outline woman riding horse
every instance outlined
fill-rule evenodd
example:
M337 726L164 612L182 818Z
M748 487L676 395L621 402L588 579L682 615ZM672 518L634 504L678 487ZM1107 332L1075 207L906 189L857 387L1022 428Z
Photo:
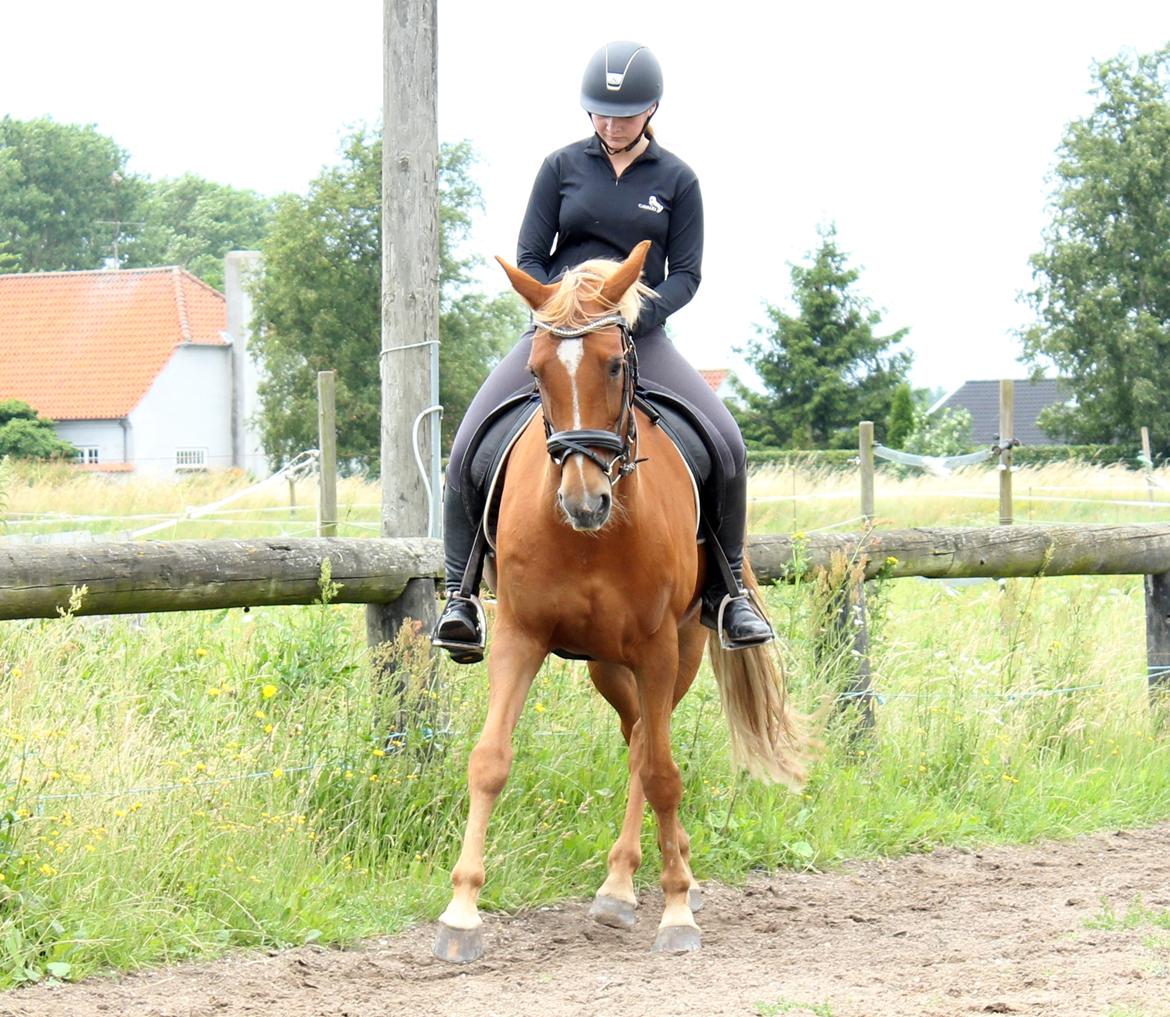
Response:
M708 568L709 583L702 594L702 623L719 630L723 647L737 649L760 645L774 638L772 629L743 590L743 549L746 524L746 453L740 429L726 407L674 346L663 327L669 315L690 301L700 282L703 235L702 201L697 176L682 160L660 147L649 124L662 96L662 70L650 49L632 42L615 42L602 47L586 65L580 100L591 119L594 136L551 153L538 173L519 235L518 267L542 284L558 278L571 267L593 258L623 259L643 239L651 240L643 271L647 286L631 326L642 386L670 394L690 405L699 427L728 450L721 491L704 491L704 505L719 506L708 537L720 544L729 569ZM482 660L485 642L482 617L475 601L460 591L480 520L470 518L460 487L463 464L473 436L497 406L532 383L528 366L534 330L530 329L491 374L465 414L454 441L446 475L444 525L447 601L433 633L433 643L448 650L458 663Z
M671 713L694 681L706 643L729 727L733 758L754 774L799 787L811 746L801 718L790 710L772 648L758 645L730 653L700 625L696 599L704 581L705 559L697 540L698 504L683 457L636 393L637 355L628 329L646 293L638 279L651 242L643 241L623 263L592 259L549 285L505 264L513 286L533 310L537 322L528 360L541 400L512 447L498 508L495 563L496 621L488 669L488 716L468 762L469 813L461 851L452 873L453 896L441 919L434 953L446 961L469 962L484 952L477 898L485 880L485 840L490 816L511 770L512 736L537 671L550 651L586 658L592 683L617 712L629 750L629 791L621 832L609 853L606 879L596 894L590 915L603 924L632 930L638 904L633 877L642 860L641 835L646 801L657 816L664 905L653 949L672 953L699 949L700 890L691 873L689 839L678 818L683 783L671 749Z

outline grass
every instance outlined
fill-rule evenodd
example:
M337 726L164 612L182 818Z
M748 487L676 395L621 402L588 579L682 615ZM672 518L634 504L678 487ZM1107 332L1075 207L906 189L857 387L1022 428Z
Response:
M465 766L485 711L486 670L446 667L433 683L424 645L403 643L403 667L390 678L366 650L363 610L339 604L309 607L12 623L0 625L0 755L7 778L0 810L0 986L212 955L231 947L350 942L432 918L444 908L466 813ZM825 869L847 859L922 851L937 845L1018 842L1149 823L1170 816L1170 743L1146 693L1141 578L1084 577L1016 582L1010 603L995 582L951 586L912 580L878 583L870 597L874 682L884 698L873 733L859 738L846 713L833 720L824 757L799 796L751 782L731 771L717 691L706 669L675 715L675 750L685 781L683 813L700 879L742 880L753 868ZM516 736L516 763L489 830L485 908L508 910L590 893L598 887L624 805L627 761L613 712L591 691L583 665L553 660L538 676ZM844 683L841 661L816 653L817 597L811 587L768 590L796 701L808 709ZM643 886L659 877L652 822L647 816ZM17 483L8 488L8 511L34 498ZM69 511L77 494L62 482L54 503Z
M311 535L315 530L317 495L316 479L298 480L292 493L284 479L253 490L250 479L236 470L151 478L79 472L71 466L11 464L4 487L5 501L0 503L0 536L28 537L39 534L84 531L116 539L165 522L171 524L148 535L152 539L198 539L218 537ZM1170 520L1170 469L1156 470L1149 485L1143 474L1123 468L1054 464L1015 470L1013 476L1014 512L1017 523L1154 522ZM859 488L856 473L830 469L764 467L752 474L751 532L806 532L823 528L859 529ZM980 465L959 470L953 477L907 476L890 467L880 467L874 484L878 526L978 526L998 523L998 472ZM378 533L380 493L376 482L354 477L341 479L338 489L339 536L368 536ZM197 511L246 492L216 512L198 516Z
M807 1015L814 1017L833 1017L831 1007L827 1002L817 1003L807 1003L784 999L772 1003L755 1003L757 1017L779 1017L786 1014Z

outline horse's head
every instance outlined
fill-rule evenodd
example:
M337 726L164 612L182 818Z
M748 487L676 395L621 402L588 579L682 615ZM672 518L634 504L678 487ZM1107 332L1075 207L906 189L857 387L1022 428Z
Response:
M556 500L574 530L600 530L610 519L613 483L632 470L636 459L636 435L632 402L636 373L636 360L630 330L639 312L642 296L650 290L638 281L651 241L642 241L623 262L595 260L567 272L556 283L544 284L499 258L514 288L533 310L537 325L528 366L539 386L550 455L562 471Z

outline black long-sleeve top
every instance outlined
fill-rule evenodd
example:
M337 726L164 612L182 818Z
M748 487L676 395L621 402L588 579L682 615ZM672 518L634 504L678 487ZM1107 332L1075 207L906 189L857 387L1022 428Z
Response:
M542 282L554 281L564 270L591 258L624 259L641 240L653 241L644 266L643 280L657 292L646 300L634 330L636 336L664 323L669 315L690 301L700 284L703 237L702 198L697 178L691 168L651 138L646 149L618 178L596 135L558 150L546 158L536 178L519 234L517 265Z

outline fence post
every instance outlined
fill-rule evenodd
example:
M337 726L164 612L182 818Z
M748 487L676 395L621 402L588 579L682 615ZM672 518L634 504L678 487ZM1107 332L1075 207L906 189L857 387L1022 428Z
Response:
M873 443L874 426L872 421L860 421L859 426L859 451L861 498L861 513L864 519L866 529L872 526L874 515L874 462Z
M1148 426L1141 426L1141 441L1145 480L1146 478L1148 500L1155 500L1152 456Z
M1000 381L999 400L999 525L1011 525L1013 521L1012 482L1012 449L1015 443L1014 436L1014 382L1004 378Z
M1146 616L1147 654L1147 669L1150 694L1152 699L1158 692L1164 695L1170 690L1170 572L1144 576Z
M847 568L834 610L831 643L831 652L847 653L850 661L847 670L849 677L840 702L842 708L855 705L860 712L863 729L870 729L874 723L866 607L866 584L863 580L853 583ZM872 526L874 515L874 484L873 421L860 421L859 426L859 452L861 491L861 509L866 533Z
M336 537L337 531L336 413L335 408L335 371L320 371L318 375L318 412L319 486L317 535L323 537Z

